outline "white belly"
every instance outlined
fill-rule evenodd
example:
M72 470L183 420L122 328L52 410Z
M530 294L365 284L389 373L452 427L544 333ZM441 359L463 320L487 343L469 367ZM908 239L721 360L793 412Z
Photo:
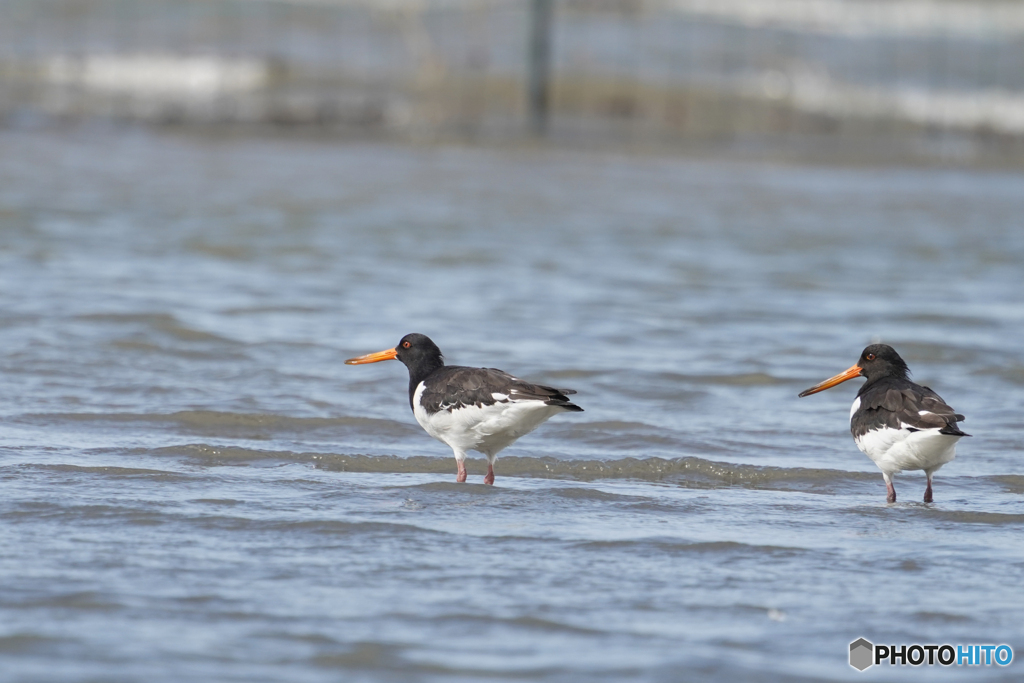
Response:
M421 407L420 400L424 387L421 382L413 396L414 416L428 434L453 448L457 453L476 450L492 457L522 436L532 431L545 421L562 410L556 406L550 406L539 400L522 400L479 407L471 406L429 414Z
M933 471L955 458L955 444L961 437L953 435L941 434L938 429L911 431L907 429L885 428L871 431L855 439L858 448L868 456L885 474L892 474L905 470L918 470Z

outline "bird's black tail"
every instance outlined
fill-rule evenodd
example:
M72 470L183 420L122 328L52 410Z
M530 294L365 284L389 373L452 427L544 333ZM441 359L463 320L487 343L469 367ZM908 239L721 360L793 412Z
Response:
M560 407L570 412L583 412L584 409L573 403L568 399L568 395L576 394L576 390L566 389L561 389L545 386L541 386L541 388L551 393L550 397L544 402L548 405Z

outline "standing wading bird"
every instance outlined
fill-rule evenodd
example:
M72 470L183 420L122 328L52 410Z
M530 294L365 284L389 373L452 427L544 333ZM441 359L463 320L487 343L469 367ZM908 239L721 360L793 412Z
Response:
M887 488L887 503L897 502L892 476L904 470L924 470L928 480L923 502L932 503L932 478L935 471L955 458L955 445L962 436L970 436L958 429L957 422L966 418L956 413L933 390L910 381L908 366L892 347L884 344L874 344L865 348L856 364L847 370L800 393L799 397L808 396L862 375L868 379L860 389L851 407L851 431L857 445L882 471Z
M428 434L451 447L456 458L458 470L457 482L466 482L467 472L464 463L467 451L475 450L485 454L489 464L484 484L494 484L494 463L499 452L559 412L567 411L582 412L581 408L566 397L576 391L527 383L498 369L445 366L442 353L432 340L423 334L406 334L395 348L346 360L345 364L354 365L397 359L406 365L410 376L409 399L415 418Z

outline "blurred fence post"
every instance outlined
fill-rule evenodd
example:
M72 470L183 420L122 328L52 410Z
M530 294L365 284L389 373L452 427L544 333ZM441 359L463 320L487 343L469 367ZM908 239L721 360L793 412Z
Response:
M531 0L530 11L530 26L528 52L528 111L530 130L534 135L541 136L546 132L549 113L549 107L551 59L551 40L553 13L553 0Z

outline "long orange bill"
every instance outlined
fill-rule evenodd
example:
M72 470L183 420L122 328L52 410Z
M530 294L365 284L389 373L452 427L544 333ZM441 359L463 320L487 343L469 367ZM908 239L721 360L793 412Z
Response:
M353 358L346 360L344 364L352 365L374 363L387 360L392 360L397 358L397 348L390 349Z
M823 391L851 379L862 376L862 369L859 365L855 365L844 371L800 393L797 397L803 397Z

